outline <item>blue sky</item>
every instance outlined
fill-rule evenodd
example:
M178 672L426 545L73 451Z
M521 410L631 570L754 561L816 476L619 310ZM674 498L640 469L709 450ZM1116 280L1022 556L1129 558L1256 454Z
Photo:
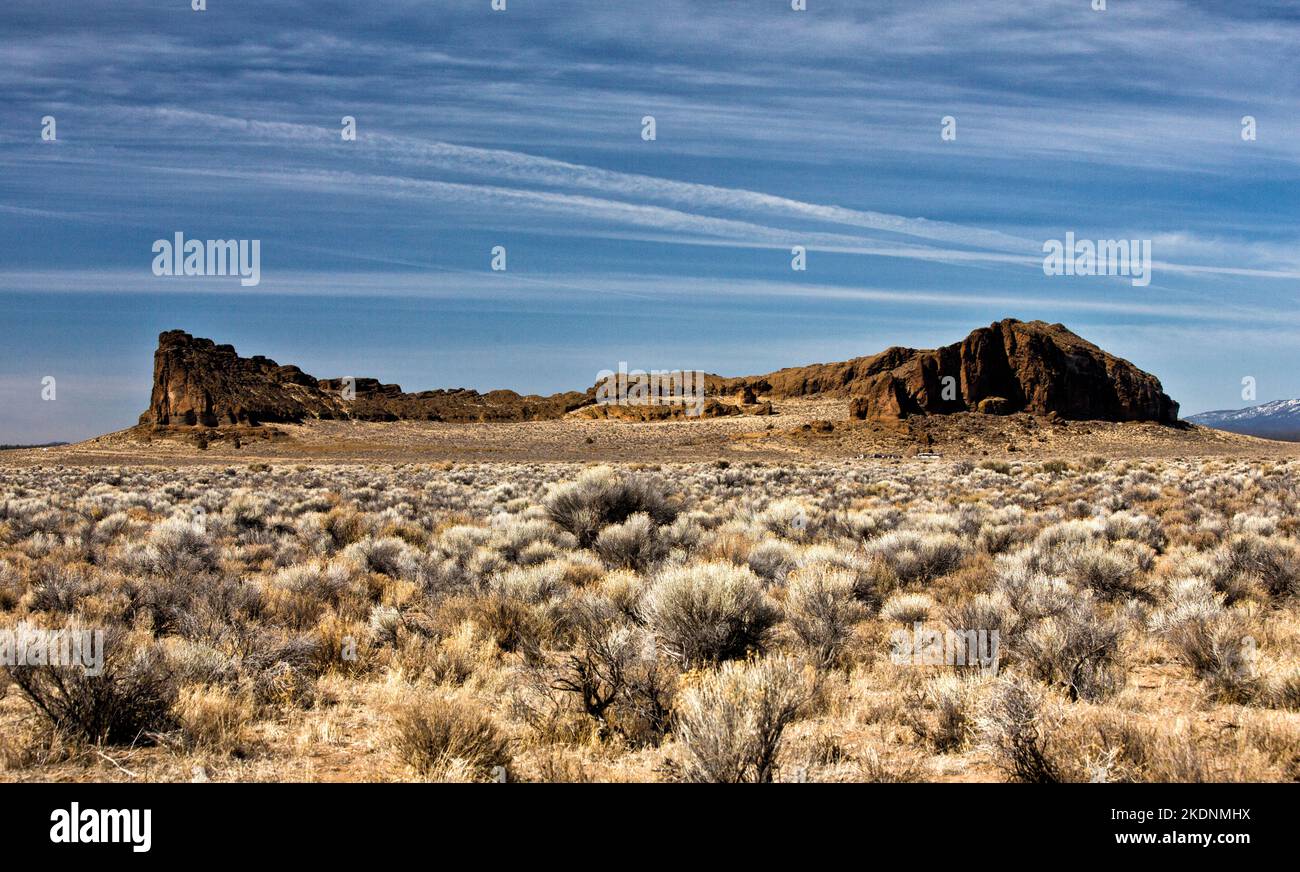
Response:
M810 0L802 13L783 0L625 3L509 0L504 13L482 0L371 3L209 0L207 12L192 12L188 0L4 1L0 31L0 443L77 439L130 425L147 404L156 333L178 327L327 376L368 374L413 390L446 386L547 392L585 386L623 359L634 367L697 368L734 375L876 352L891 343L931 348L1004 316L1055 320L1158 375L1186 413L1242 405L1241 378L1256 378L1259 402L1300 395L1300 248L1296 240L1300 203L1300 7L1293 3L1110 0L1100 13L1086 0L1024 2ZM232 278L156 278L151 243L179 231L189 238L261 239L262 283L248 289ZM1152 239L1155 264L1148 288L1118 277L1044 276L1041 244L1071 232L1088 239ZM808 247L807 271L790 270L791 246ZM494 245L507 247L507 271L488 269ZM340 140L341 116L357 118L357 141ZM1241 116L1257 118L1258 139L1242 140ZM40 140L45 115L56 117L57 142ZM41 400L41 378L57 378L57 400ZM643 141L641 118L655 116L657 139ZM956 118L957 139L940 138L942 117Z

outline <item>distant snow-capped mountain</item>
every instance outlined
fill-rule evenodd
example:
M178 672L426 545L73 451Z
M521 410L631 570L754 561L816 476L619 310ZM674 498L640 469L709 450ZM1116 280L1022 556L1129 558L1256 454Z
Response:
M1212 411L1190 416L1186 420L1193 423L1217 429L1265 438L1300 442L1300 399L1286 399L1241 409Z

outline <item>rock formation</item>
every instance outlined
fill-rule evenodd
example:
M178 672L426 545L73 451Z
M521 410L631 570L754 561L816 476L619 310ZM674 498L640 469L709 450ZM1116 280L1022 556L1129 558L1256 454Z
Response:
M843 362L784 369L765 376L728 380L724 387L732 392L744 386L775 398L816 395L850 398L851 417L878 420L896 420L915 415L975 412L1000 415L1021 412L1081 420L1177 422L1178 404L1164 394L1159 379L1085 341L1062 325L1006 319L976 330L959 343L932 350L892 347L876 355Z
M817 396L849 400L850 417L887 421L922 415L967 412L1001 415L1023 412L1083 420L1177 422L1178 405L1165 394L1158 379L1075 335L1062 325L1006 319L970 333L962 342L932 350L892 347L876 355L840 362L785 369L765 375L733 378L705 375L706 417L772 413L771 399ZM543 397L499 390L481 394L468 388L404 393L399 386L367 378L318 380L295 366L282 366L262 356L240 358L233 348L177 330L160 335L150 407L141 417L141 425L170 426L258 425L264 423L296 423L311 419L408 420L462 422L554 419L595 404L596 388ZM628 413L621 410L583 410L588 417L651 420L674 418L680 410L653 407ZM717 401L721 397L737 400L735 405Z
M234 348L177 330L161 333L155 356L154 385L149 409L140 418L141 425L255 425L265 423L296 423L311 419L470 421L515 421L558 417L591 401L585 393L572 392L545 397L520 395L512 391L493 391L483 395L467 388L404 393L398 385L383 384L372 378L318 380L295 366L282 366L264 357L239 358Z

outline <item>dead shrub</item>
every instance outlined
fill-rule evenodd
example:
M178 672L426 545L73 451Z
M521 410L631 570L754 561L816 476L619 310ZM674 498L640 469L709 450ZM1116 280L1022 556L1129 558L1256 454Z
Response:
M437 696L423 696L396 705L391 715L389 727L389 743L399 758L423 777L434 774L459 761L480 778L490 776L494 767L507 765L510 760L507 741L500 735L490 718L465 703Z
M15 686L53 728L70 737L94 744L128 744L151 741L151 735L167 731L175 722L170 709L177 694L172 670L159 643L119 628L104 630L102 673L92 674L81 666L25 666L10 668L8 672ZM69 623L62 628L70 632L81 632L84 628Z
M1054 760L1047 739L1056 719L1043 689L1027 679L1014 677L1001 680L987 699L980 720L985 745L996 765L1012 779L1032 783L1056 783L1063 780L1059 765Z

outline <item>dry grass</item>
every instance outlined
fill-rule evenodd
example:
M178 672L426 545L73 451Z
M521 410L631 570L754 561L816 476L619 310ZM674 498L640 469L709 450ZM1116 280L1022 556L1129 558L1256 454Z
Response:
M1297 780L1300 776L1299 462L1283 459L1038 460L1013 457L986 462L648 463L602 468L573 463L217 464L168 467L0 467L0 629L104 631L104 671L40 664L0 668L0 777L9 780L231 780L896 781L900 780L1151 781ZM898 657L897 633L942 639L997 632L996 673L930 656Z

